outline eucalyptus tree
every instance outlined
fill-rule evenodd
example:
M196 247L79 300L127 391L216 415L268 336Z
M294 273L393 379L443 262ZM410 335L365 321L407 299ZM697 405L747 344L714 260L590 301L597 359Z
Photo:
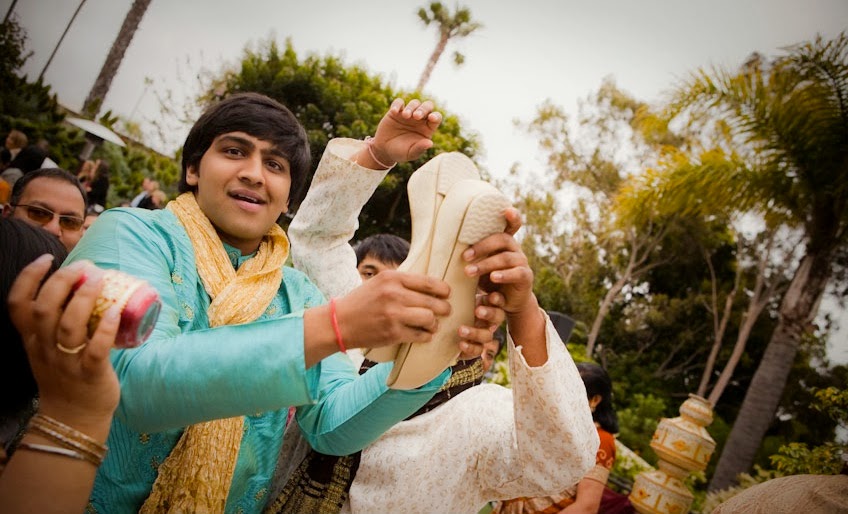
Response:
M539 107L536 116L527 126L528 131L538 139L553 177L553 191L568 190L573 192L570 202L567 236L576 239L577 245L571 245L562 254L571 260L580 259L574 253L592 252L604 274L587 337L586 354L591 358L596 349L603 323L619 295L628 288L636 287L644 275L665 261L655 258L663 240L674 223L674 216L657 217L646 204L640 212L621 210L624 198L632 193L636 178L646 169L657 165L663 146L680 144L663 121L648 105L633 98L618 88L612 79L605 79L599 90L582 103L575 127L561 108L548 102ZM562 273L568 273L569 266L562 265Z
M732 484L738 474L748 470L774 417L803 336L810 333L822 298L832 281L845 282L841 265L848 252L846 233L848 226L848 38L844 32L832 40L817 38L787 49L771 61L755 53L739 70L700 70L677 90L674 105L678 111L688 113L693 128L703 128L718 119L730 130L733 149L699 167L700 181L705 189L704 201L719 201L739 212L756 212L768 214L786 228L797 230L803 239L789 285L780 302L776 326L749 387L710 484L710 489L722 489Z
M471 20L471 11L466 7L457 6L453 13L440 2L431 2L427 9L421 7L417 13L419 18L425 26L436 25L438 32L438 37L436 45L420 77L415 91L422 91L429 80L434 68L444 52L449 41L466 37L482 27L480 23ZM459 52L453 52L454 63L458 66L464 64L465 56Z

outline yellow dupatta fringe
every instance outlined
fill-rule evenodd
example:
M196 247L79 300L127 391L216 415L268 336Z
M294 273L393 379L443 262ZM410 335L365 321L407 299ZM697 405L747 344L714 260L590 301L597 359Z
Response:
M199 207L193 193L184 193L167 205L185 228L194 249L198 273L212 301L208 309L210 327L245 323L255 320L263 313L279 290L282 279L282 268L288 256L289 242L283 230L275 223L264 237L255 256L235 271L214 227ZM178 513L223 513L237 460L243 433L244 418L240 416L200 423L187 427L174 449L160 466L152 491L139 512L143 514Z

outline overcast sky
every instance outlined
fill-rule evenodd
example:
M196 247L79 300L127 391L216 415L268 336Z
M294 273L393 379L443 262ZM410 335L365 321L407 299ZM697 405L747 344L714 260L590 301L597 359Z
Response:
M620 87L641 100L654 101L678 80L696 68L715 65L736 67L754 50L772 56L785 46L812 39L817 33L831 39L848 26L848 0L584 0L526 0L518 3L499 0L462 0L483 28L459 43L449 46L424 92L445 109L461 117L465 127L479 133L485 154L478 161L495 176L506 172L515 161L527 169L542 168L534 142L514 128L512 119L530 120L537 106L548 98L574 115L578 100L596 90L605 76L612 75ZM383 76L398 88L413 89L435 44L435 30L420 23L415 12L428 0L153 0L132 42L103 106L141 123L158 116L158 105L152 89L145 91L144 78L153 79L153 89L182 91L191 80L178 81L176 73L237 63L246 46L272 37L280 41L290 38L301 56L308 53L333 54ZM79 110L133 0L87 0L44 76L64 105ZM28 48L34 52L23 71L34 77L41 71L76 8L79 0L19 0L14 10L28 34ZM454 49L466 55L465 65L456 69L449 58ZM848 341L845 335L834 355L848 361ZM0 0L0 13L5 14L12 0ZM180 143L184 132L173 136Z

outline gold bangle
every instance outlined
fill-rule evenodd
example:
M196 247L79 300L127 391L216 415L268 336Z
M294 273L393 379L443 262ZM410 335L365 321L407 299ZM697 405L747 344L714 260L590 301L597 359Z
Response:
M63 456L90 462L83 454L66 448L46 445L22 442L18 445L18 449L28 450L33 451L50 454Z
M83 433L50 417L37 412L30 422L29 429L70 450L75 450L84 455L86 459L98 466L102 463L108 451L107 447Z
M31 426L30 428L32 433L37 434L46 438L53 442L58 444L62 447L80 454L84 460L87 460L97 466L101 464L105 455L95 451L82 445L78 442L68 438L57 432L42 426Z

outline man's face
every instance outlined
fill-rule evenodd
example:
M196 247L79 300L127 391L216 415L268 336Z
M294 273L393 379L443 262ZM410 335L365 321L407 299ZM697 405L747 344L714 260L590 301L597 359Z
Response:
M483 371L485 373L489 371L493 365L496 356L498 351L498 341L493 339L493 340L488 342L483 345L483 351L481 355Z
M197 186L195 194L200 208L213 224L222 240L247 254L254 252L264 236L283 212L287 211L291 184L290 165L280 150L268 142L241 132L231 132L216 137L201 159L198 167L188 167L186 179L188 185Z
M367 280L374 277L379 273L386 270L392 270L397 269L398 265L394 263L381 261L371 255L366 255L358 265L357 269L363 281Z
M72 184L63 180L45 177L38 177L27 184L16 207L9 208L12 217L20 219L32 225L41 227L58 237L68 251L72 250L83 235L82 223L84 219L85 202L78 188ZM75 221L79 222L78 228L74 229ZM53 211L52 217L47 211Z

